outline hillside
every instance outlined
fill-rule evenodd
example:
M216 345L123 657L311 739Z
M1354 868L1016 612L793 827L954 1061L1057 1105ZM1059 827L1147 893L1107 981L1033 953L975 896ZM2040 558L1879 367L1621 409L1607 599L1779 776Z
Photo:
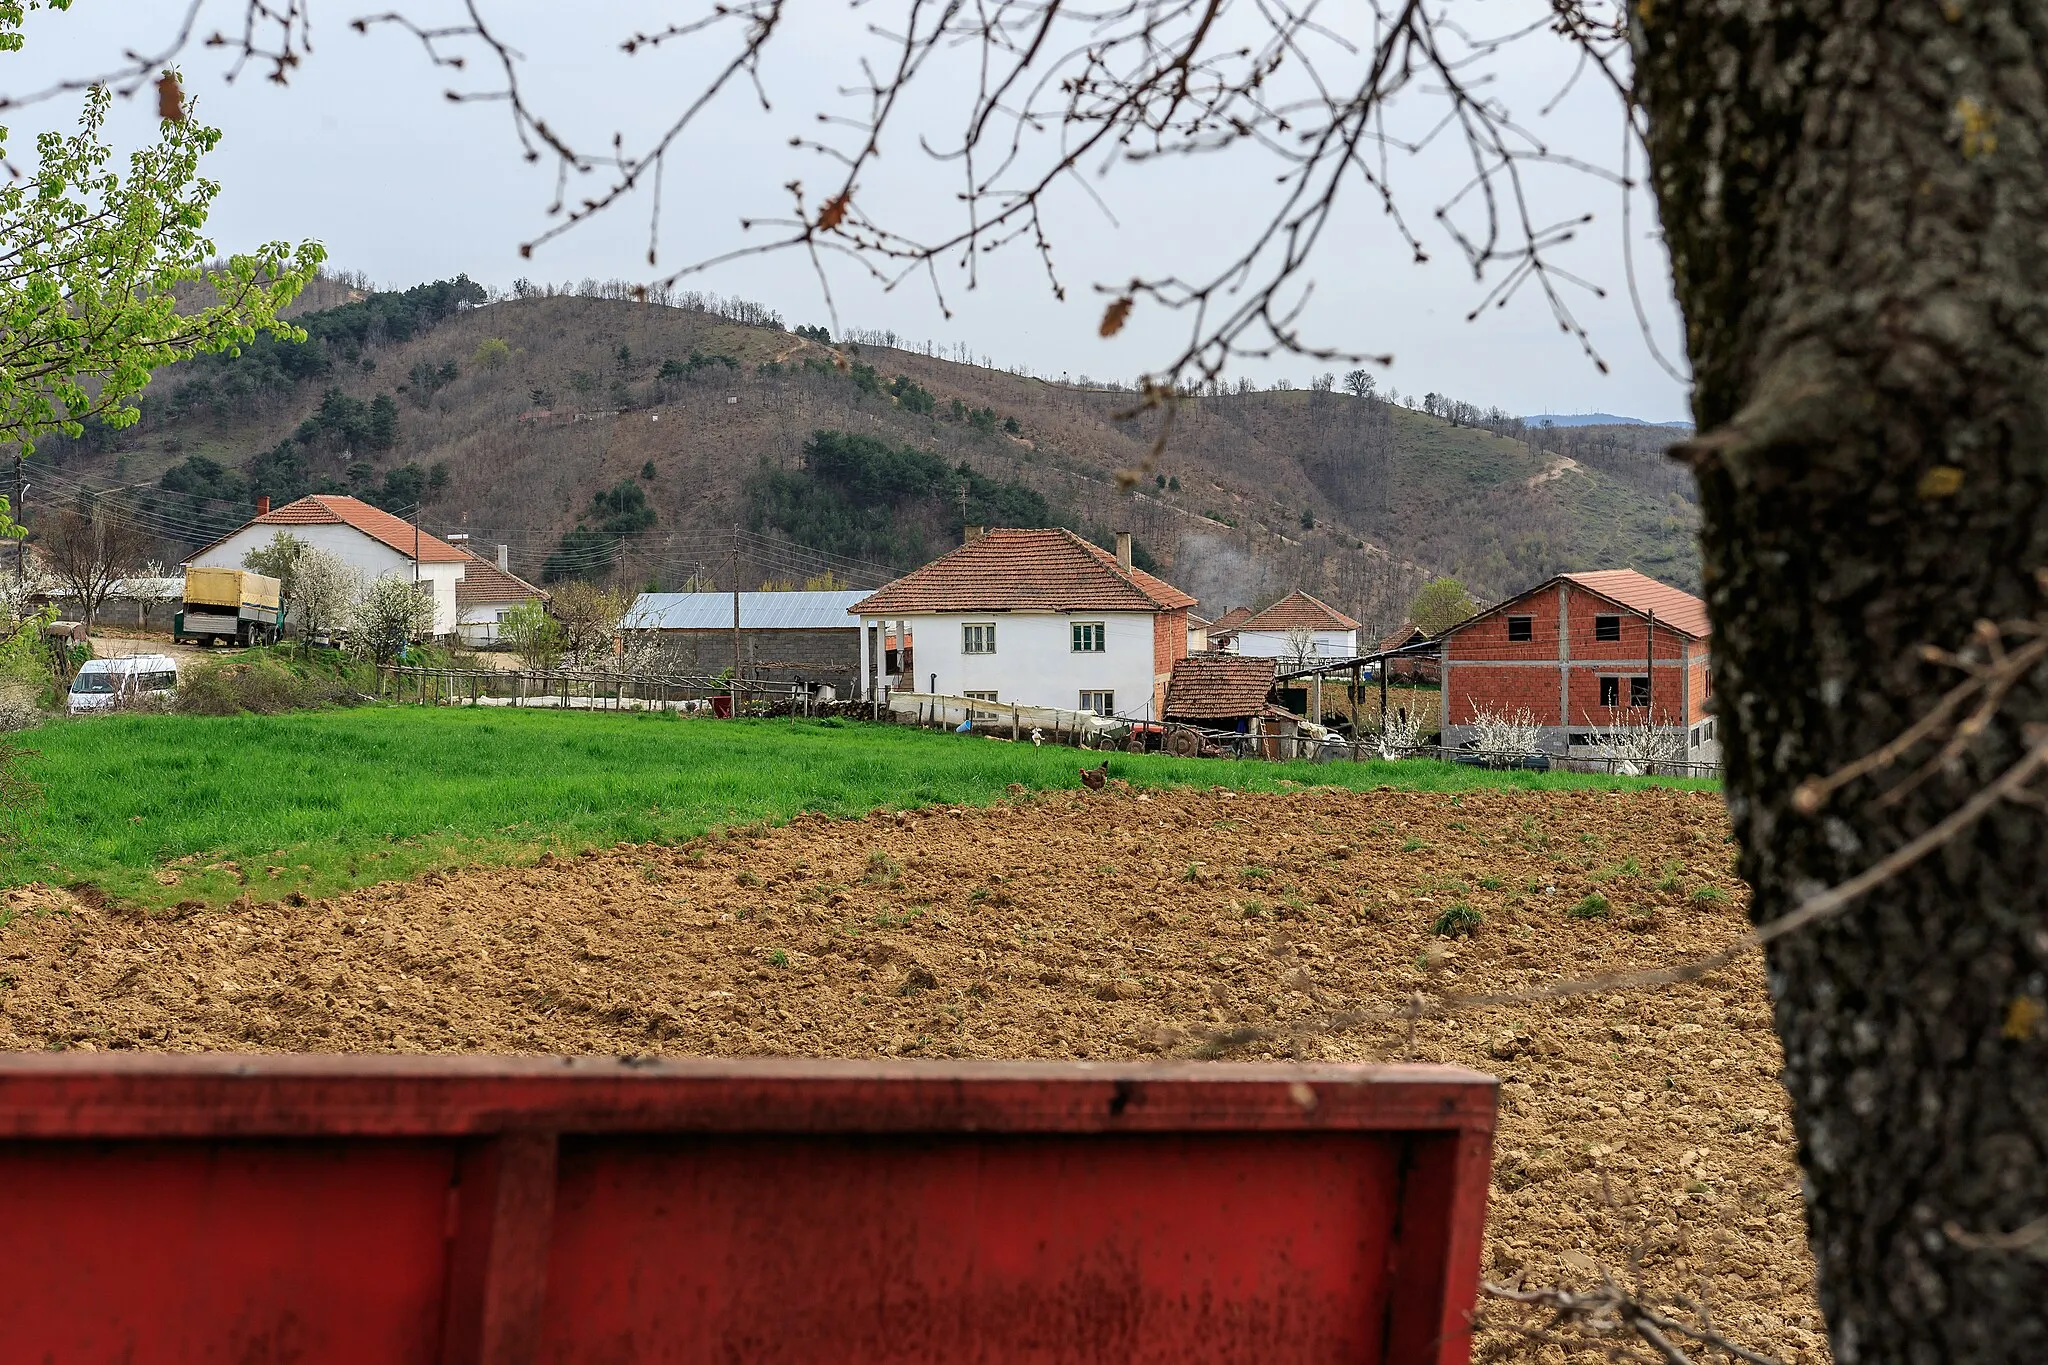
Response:
M159 374L135 428L42 443L30 473L29 517L85 487L125 487L109 504L186 547L245 517L252 498L347 490L419 517L428 531L510 544L514 569L531 577L577 571L674 586L695 577L727 584L735 527L812 547L789 560L800 571L830 564L858 584L956 543L965 496L968 521L1059 520L1096 537L1133 529L1143 554L1214 610L1306 586L1374 625L1396 621L1405 598L1430 574L1452 572L1494 597L1561 570L1631 564L1688 587L1699 577L1689 476L1654 453L1674 434L1649 428L1571 428L1505 436L1329 389L1218 393L1183 400L1165 456L1132 493L1119 492L1116 473L1144 461L1157 417L1128 418L1129 392L1057 384L895 349L828 345L817 332L786 332L749 307L680 307L569 295L491 301L465 280L380 295L329 287L299 320L315 334L303 347L261 341L239 358L202 358ZM819 432L836 433L833 460L804 455ZM768 576L751 553L739 566L742 579Z

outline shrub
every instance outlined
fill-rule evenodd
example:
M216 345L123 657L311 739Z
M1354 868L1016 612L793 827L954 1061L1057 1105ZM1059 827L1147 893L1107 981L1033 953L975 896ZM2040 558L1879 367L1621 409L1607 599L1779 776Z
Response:
M1590 893L1569 910L1569 915L1576 918L1591 918L1606 919L1610 913L1610 904L1604 896L1596 892Z
M362 695L340 678L299 674L276 660L260 658L200 664L182 671L173 709L186 715L227 716L245 713L273 714L334 704L350 704L362 700Z
M1479 912L1464 902L1458 902L1444 909L1437 917L1432 926L1432 932L1439 936L1450 938L1468 936L1476 932L1484 919Z
M1698 903L1717 903L1724 902L1728 899L1725 893L1717 887L1711 886L1703 886L1692 892L1692 900Z

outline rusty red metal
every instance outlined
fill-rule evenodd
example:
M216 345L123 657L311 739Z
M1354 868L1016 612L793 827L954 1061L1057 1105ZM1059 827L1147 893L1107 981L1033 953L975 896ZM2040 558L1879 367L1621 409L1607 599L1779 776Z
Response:
M1491 1078L1445 1067L679 1061L64 1054L0 1058L0 1218L10 1253L0 1361L434 1362L491 1365L567 1362L1222 1362L1458 1365L1465 1361L1481 1246L1495 1098Z

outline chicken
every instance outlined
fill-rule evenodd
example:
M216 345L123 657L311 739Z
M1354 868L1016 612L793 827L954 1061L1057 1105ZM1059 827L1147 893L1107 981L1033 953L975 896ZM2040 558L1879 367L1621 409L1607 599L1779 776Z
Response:
M1093 791L1100 791L1105 788L1108 778L1109 761L1105 759L1099 767L1090 769L1086 768L1080 770L1080 776L1084 786Z

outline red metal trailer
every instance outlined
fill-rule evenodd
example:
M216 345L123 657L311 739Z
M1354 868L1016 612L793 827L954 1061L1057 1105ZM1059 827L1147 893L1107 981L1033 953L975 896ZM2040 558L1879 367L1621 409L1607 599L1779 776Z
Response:
M681 1061L528 1058L61 1054L0 1058L0 1224L7 1249L0 1361L357 1365L421 1362L1119 1362L1442 1365L1464 1362L1480 1254L1495 1094L1491 1078L1447 1067Z

